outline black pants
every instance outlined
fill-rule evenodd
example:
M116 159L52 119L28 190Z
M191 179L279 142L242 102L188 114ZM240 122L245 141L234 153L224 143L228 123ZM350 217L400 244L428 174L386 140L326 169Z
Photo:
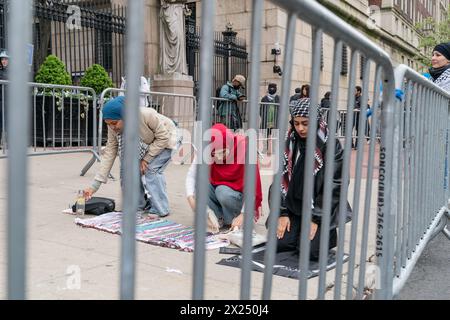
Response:
M359 137L359 127L360 113L358 112L354 114L354 119L353 128L356 129L356 137L355 142L352 138L352 147L357 149ZM370 135L370 125L367 118L365 133L367 141L369 141Z
M291 215L289 216L291 225L290 228L290 232L286 231L283 238L277 241L277 252L291 251L300 252L300 244L301 222L301 216ZM319 261L320 243L320 238L321 230L319 226L315 236L311 242L310 255L310 260L315 261ZM337 246L337 234L336 229L330 230L329 244L328 248L330 249Z

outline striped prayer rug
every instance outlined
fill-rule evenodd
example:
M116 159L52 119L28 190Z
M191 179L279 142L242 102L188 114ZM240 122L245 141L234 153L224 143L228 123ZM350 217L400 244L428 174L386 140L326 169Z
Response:
M165 219L157 218L150 216L144 215L141 217L137 218L136 229L136 240L142 242L154 245L176 249L183 251L190 252L194 252L194 237L195 235L194 228L182 225ZM86 228L91 228L114 234L121 234L121 228L122 212L112 212L89 219L75 219L76 224ZM230 245L229 241L221 239L211 234L207 234L206 241L206 249L210 250Z

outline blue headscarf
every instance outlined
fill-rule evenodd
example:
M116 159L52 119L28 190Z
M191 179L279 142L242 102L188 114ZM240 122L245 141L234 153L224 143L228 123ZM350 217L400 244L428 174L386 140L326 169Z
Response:
M122 120L123 118L123 109L125 105L125 97L121 96L118 97L106 103L102 111L104 120Z

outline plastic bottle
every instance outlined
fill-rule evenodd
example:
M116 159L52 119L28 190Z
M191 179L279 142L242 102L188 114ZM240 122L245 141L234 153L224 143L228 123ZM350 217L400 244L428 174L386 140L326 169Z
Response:
M84 192L81 190L79 190L76 204L76 214L79 216L84 216L85 212L85 201Z

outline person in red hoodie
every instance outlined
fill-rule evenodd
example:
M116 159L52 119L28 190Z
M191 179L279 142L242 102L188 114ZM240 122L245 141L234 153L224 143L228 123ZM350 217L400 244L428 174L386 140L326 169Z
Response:
M247 145L245 136L235 134L223 124L217 124L212 127L211 142L211 155L212 159L210 167L210 183L208 205L215 214L219 220L223 220L223 227L241 227L243 222L244 202L243 196L244 188L245 166L245 158ZM257 164L256 171L255 213L254 214L255 223L261 215L262 194L261 181L259 171L259 167Z

